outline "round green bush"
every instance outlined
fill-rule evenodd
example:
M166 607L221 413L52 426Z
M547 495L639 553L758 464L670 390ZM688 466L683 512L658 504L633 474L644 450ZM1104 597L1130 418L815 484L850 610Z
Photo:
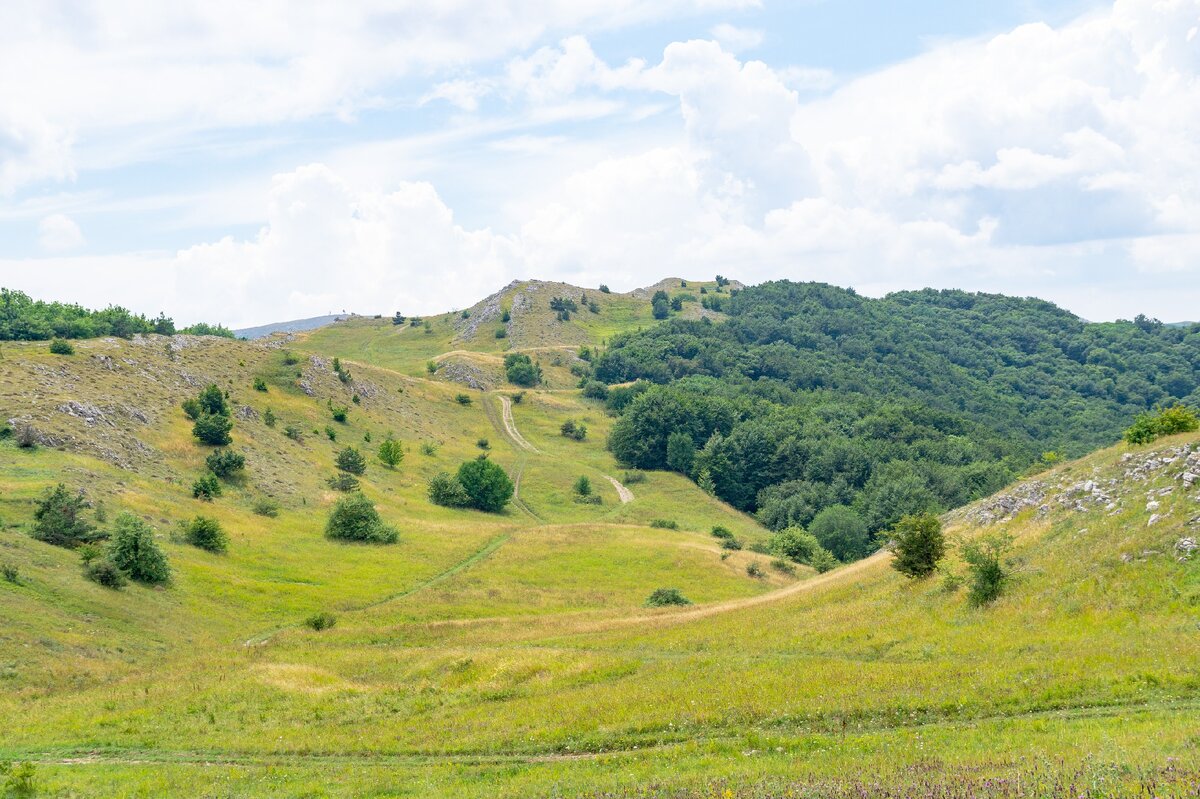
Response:
M368 543L389 544L398 542L398 533L394 528L383 523L373 503L360 493L355 493L338 500L329 518L326 528L326 537L336 540Z
M514 485L503 468L485 458L464 462L458 470L457 478L469 498L471 506L487 512L500 512L512 497L514 492Z

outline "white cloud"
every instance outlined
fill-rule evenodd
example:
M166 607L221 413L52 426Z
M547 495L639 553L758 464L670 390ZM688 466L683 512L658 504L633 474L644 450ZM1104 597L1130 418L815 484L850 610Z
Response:
M512 0L483 4L461 0L430 3L413 0L358 0L333 4L316 0L258 5L231 0L149 3L132 0L85 0L77 3L20 3L6 8L0 31L0 194L37 180L70 178L77 148L103 150L100 160L144 158L147 130L162 148L194 131L282 123L320 115L351 121L359 109L379 103L378 93L402 78L489 61L523 51L548 33L582 29L603 30L681 15L757 5L749 0L669 0L655 4L626 0ZM467 84L447 84L439 95L470 107L472 95ZM140 141L137 153L125 149L131 137Z
M764 38L764 33L760 30L738 27L728 23L720 23L712 28L711 34L724 48L732 52L739 52L756 48L761 44Z
M379 141L352 158L301 168L275 178L259 235L191 247L172 258L145 256L145 268L164 286L200 269L218 276L212 296L178 291L175 301L202 316L239 323L341 310L425 312L468 303L515 277L547 277L630 289L669 274L696 276L720 272L751 281L777 277L827 280L876 292L928 284L1044 295L1094 319L1148 311L1164 317L1194 317L1195 291L1182 288L1200 274L1200 141L1193 134L1200 111L1200 54L1188 36L1200 18L1200 0L1118 1L1109 9L1057 28L1035 23L989 39L944 43L915 58L835 86L832 75L740 59L716 41L670 43L658 64L607 64L580 35L511 59L492 76L461 72L425 94L477 113L483 99L515 109L511 118L487 118L418 143ZM459 223L432 183L412 181L429 162L468 151L544 161L537 182L515 168L490 167L498 185L483 186L510 214L504 229ZM583 130L589 120L612 117L645 100L677 104L677 116L650 115L654 133L593 134ZM1181 286L1173 293L1145 285L1145 273L1164 272ZM367 97L369 80L358 92L328 86L328 97ZM608 22L637 11L628 3L616 5ZM481 173L477 162L462 166L469 178ZM427 58L453 60L450 56L434 47Z
M63 214L53 214L42 219L39 225L39 243L44 250L57 253L76 249L84 244L84 239L81 229L74 220Z

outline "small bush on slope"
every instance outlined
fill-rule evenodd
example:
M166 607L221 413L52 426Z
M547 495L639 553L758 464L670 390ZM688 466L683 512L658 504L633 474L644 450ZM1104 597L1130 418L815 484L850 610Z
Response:
M228 545L228 536L217 521L207 517L197 516L189 522L181 524L185 539L189 544L213 553L223 553L227 551Z
M392 527L385 524L380 517L373 503L362 494L356 493L339 499L327 523L325 532L327 537L336 540L366 543L390 544L398 542L398 532Z
M113 563L132 580L152 585L166 583L170 578L170 569L165 555L155 542L153 529L138 517L124 512L116 518L108 552Z

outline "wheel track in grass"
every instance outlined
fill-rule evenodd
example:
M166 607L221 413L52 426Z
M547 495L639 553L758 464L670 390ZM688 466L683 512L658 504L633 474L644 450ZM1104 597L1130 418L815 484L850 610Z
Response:
M485 559L501 547L511 536L512 532L505 532L491 539L482 547L467 557L444 570L404 590L365 604L343 610L342 613L354 613L367 610L405 598L445 580ZM294 623L276 627L247 639L243 643L244 647L260 646L267 643L276 635L287 630L299 628L302 623Z
M0 749L0 759L46 766L73 766L110 765L125 766L182 764L215 767L257 766L278 767L332 766L416 767L449 763L463 765L512 765L593 760L639 754L657 755L691 745L696 739L716 744L738 745L744 741L744 730L718 729L703 737L664 741L645 740L635 743L627 741L598 751L569 752L549 751L402 752L379 754L343 753L262 753L213 749L207 750L149 749L134 747L108 747L103 750L62 748L57 750L26 748ZM983 713L958 717L935 717L904 724L884 721L859 728L861 732L901 731L960 726L972 727L984 723L1056 719L1066 721L1112 718L1137 713L1157 713L1163 716L1182 715L1190 718L1200 707L1200 699L1190 698L1176 701L1151 700L1086 704L1074 707ZM771 724L775 733L812 734L812 728L798 719L790 722Z

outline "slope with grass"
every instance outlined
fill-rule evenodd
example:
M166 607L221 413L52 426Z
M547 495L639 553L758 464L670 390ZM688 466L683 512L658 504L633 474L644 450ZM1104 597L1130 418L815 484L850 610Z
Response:
M751 796L1063 795L1074 782L1097 796L1184 793L1200 776L1200 635L1200 554L1192 554L1200 517L1199 435L1191 434L1096 452L944 516L952 551L938 576L913 583L891 569L886 551L820 576L804 566L781 570L753 549L769 532L678 473L648 472L622 496L625 473L603 445L616 422L601 403L564 388L470 390L429 372L424 363L457 349L480 360L502 354L458 339L461 312L413 327L357 318L302 336L246 342L190 337L80 340L73 356L51 355L44 343L6 345L0 363L0 418L35 428L38 447L0 440L0 561L15 578L0 580L0 760L31 762L39 792L75 796ZM154 525L175 573L168 587L109 590L83 579L78 555L28 536L35 498L59 481L87 493L90 518L131 511ZM228 390L246 471L209 504L188 490L205 465L178 403L211 381ZM323 537L324 520L339 494L326 486L338 450L351 443L369 455L362 489L401 537L395 545L347 545ZM515 500L501 515L436 507L424 494L428 479L482 453L506 468L518 484ZM960 544L1011 535L1011 575L999 600L980 608L968 602ZM183 544L175 524L201 514L218 519L231 536L227 555ZM395 470L381 465L372 452L389 432L402 442L406 455ZM650 591L670 586L692 602L684 607L645 608ZM719 523L748 546L725 551L708 531ZM598 502L578 500L575 485L586 476ZM302 622L320 612L337 622L318 631ZM267 497L280 506L277 517L255 513ZM581 440L562 433L566 421L588 430Z

